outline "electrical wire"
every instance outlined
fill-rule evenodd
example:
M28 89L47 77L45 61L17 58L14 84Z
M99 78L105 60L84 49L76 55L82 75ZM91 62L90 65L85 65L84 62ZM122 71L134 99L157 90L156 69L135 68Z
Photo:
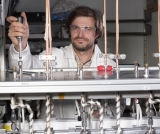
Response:
M142 110L140 106L139 101L137 98L135 98L136 108L137 120L137 124L136 122L137 126L141 126L142 124Z
M91 98L91 100L86 102L85 99L85 97L82 93L81 98L81 105L83 108L87 106L92 106L90 105L95 106L97 106L99 110L99 116L100 114L99 118L99 122L100 134L104 134L103 122L104 116L103 115L104 113L103 106L101 106L101 103L97 101L94 102Z
M78 102L79 101L75 100L75 104L77 109L78 116L80 116L80 111L79 107Z
M11 4L12 5L10 11L10 15L12 15L15 11L15 9L17 5L19 2L19 0L13 0Z
M40 116L40 100L37 100L36 102L36 106L37 114L36 113L37 120Z
M157 117L158 115L158 114L156 110L155 105L153 103L153 107L155 111L156 115Z
M19 107L24 108L26 108L30 114L29 117L29 134L33 134L33 112L30 106L31 105L19 103L16 104L15 99L12 95L11 100L11 109L14 110Z
M51 133L50 124L50 97L47 93L46 98L46 134L50 134Z

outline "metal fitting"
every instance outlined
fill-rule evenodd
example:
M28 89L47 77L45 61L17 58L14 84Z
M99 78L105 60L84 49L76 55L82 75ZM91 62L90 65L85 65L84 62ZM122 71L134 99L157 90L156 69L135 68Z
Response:
M148 64L145 64L144 75L145 78L148 78L149 77L149 73Z
M137 72L138 72L138 62L136 60L134 64L135 66L134 67L134 71Z
M13 72L13 79L16 80L17 78L17 68L15 67L14 66L12 70Z
M150 110L147 114L148 117L153 117L154 115L154 114L153 110Z

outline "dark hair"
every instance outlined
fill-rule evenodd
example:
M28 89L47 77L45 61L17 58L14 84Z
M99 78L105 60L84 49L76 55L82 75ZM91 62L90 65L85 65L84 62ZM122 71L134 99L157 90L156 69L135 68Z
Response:
M96 33L98 36L96 40L95 39L95 44L99 43L98 42L97 39L102 37L103 33L103 29L102 18L102 14L101 16L100 12L97 11L86 6L78 6L74 8L69 15L65 26L66 30L66 31L69 35L70 38L70 26L72 22L73 22L75 18L82 16L89 17L93 17L95 21Z

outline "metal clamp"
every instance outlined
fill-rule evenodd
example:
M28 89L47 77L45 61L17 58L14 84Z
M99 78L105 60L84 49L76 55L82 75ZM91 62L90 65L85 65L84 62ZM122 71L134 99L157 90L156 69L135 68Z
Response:
M126 59L126 55L124 54L117 54L119 55L113 54L108 54L108 57L111 59L122 59L122 60Z
M39 55L39 60L56 60L56 56L54 55Z

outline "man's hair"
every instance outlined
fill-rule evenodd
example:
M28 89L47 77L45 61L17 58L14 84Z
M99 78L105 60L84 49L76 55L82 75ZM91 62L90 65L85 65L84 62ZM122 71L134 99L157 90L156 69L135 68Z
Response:
M70 38L70 26L74 20L75 19L78 17L83 17L81 16L88 17L93 17L95 21L96 33L98 36L96 40L95 39L95 44L99 43L98 42L97 40L99 37L100 39L103 34L103 29L102 18L102 14L101 16L100 12L97 11L86 6L78 6L74 8L69 15L67 20L65 28L66 28L66 31L69 35Z

